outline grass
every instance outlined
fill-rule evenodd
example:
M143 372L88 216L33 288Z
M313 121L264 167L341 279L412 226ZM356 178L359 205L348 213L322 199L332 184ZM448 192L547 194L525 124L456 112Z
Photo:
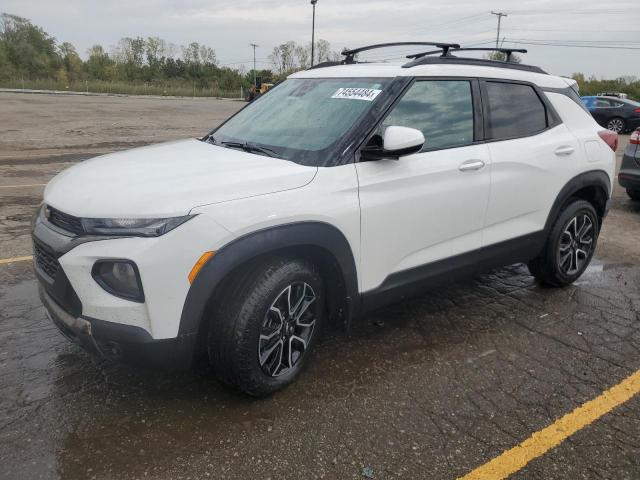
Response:
M112 82L95 80L68 82L60 82L52 79L36 80L9 79L0 81L0 88L47 90L78 92L115 94L194 97L240 98L240 88L233 91L225 90L218 88L202 88L187 82L141 82L137 83L121 82Z

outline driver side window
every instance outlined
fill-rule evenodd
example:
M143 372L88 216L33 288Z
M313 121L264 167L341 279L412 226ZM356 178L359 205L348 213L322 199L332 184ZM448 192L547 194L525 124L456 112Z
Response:
M426 140L423 151L468 145L473 142L474 136L473 104L472 99L471 82L464 80L420 80L415 82L396 105L382 124L383 128L391 125L415 128L422 131Z

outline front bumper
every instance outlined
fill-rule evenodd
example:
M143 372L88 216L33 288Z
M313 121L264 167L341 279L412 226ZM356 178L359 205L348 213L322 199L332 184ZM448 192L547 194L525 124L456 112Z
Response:
M163 340L153 340L147 332L140 328L94 319L82 317L75 317L63 309L47 292L41 283L39 289L40 297L48 316L65 337L77 344L90 353L115 361L123 361L133 365L149 367L155 367L172 370L189 368L192 363L196 338L195 334L181 336L175 339Z
M203 251L210 250L211 234L217 232L213 223L203 215L160 237L154 238L118 238L78 237L53 227L44 219L35 217L32 227L35 272L40 287L42 300L51 319L66 336L89 351L114 360L121 360L129 363L175 369L187 368L194 358L197 335L197 329L180 329L181 315L190 284L187 279L188 273ZM114 296L101 287L92 277L91 271L97 260L123 258L135 262L139 269L145 294L145 302L135 302Z

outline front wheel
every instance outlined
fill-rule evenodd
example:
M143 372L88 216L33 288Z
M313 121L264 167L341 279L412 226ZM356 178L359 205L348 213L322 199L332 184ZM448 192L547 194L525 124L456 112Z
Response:
M301 371L318 336L325 317L323 281L316 267L303 259L274 259L248 268L231 281L219 307L214 313L209 334L208 347L211 366L218 376L227 383L252 396L266 396L291 384Z
M589 202L582 200L575 200L566 207L555 221L543 250L538 257L529 262L528 266L531 273L538 281L545 285L561 287L571 284L581 276L589 264L595 251L599 230L599 223L596 211Z

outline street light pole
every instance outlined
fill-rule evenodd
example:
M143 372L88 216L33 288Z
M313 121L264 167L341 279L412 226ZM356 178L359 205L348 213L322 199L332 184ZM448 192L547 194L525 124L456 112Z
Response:
M251 42L250 46L253 47L253 65L254 81L254 85L257 88L256 82L257 84L256 69L256 49L259 45L252 43Z
M313 7L312 28L312 33L311 54L311 65L313 68L314 62L314 58L315 36L315 8L318 0L311 0L311 3Z

